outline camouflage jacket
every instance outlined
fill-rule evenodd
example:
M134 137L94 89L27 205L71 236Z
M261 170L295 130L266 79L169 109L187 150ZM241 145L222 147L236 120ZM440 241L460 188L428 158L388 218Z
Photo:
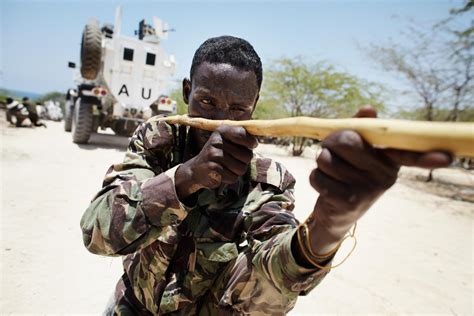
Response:
M152 314L161 314L185 309L187 305L198 305L201 298L227 264L245 250L253 253L252 265L268 278L280 293L292 299L311 290L322 280L326 272L305 269L297 265L291 253L291 241L298 223L292 212L294 205L294 177L280 164L270 159L255 155L246 174L234 185L224 186L217 190L205 190L199 191L193 205L186 205L178 199L174 184L174 173L184 158L186 147L186 127L171 125L151 119L138 128L131 140L123 162L111 166L106 174L102 189L94 198L81 220L84 244L91 253L109 256L123 256L127 290Z

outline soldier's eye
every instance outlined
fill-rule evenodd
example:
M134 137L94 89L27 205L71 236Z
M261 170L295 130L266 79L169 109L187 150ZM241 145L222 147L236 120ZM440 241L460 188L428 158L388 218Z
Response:
M245 109L241 108L232 108L231 110L235 112L242 113L246 112L245 111Z

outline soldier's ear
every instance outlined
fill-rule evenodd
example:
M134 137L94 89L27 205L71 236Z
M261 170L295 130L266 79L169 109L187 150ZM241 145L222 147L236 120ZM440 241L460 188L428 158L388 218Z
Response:
M189 97L191 90L191 83L189 79L185 78L183 80L182 87L183 99L185 103L185 104L189 105Z

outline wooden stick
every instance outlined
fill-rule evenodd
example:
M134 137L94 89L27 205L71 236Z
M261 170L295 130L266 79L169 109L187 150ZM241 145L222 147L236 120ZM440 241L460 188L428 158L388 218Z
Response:
M377 147L409 150L416 151L425 151L436 150L447 151L457 156L468 157L474 157L474 123L459 123L396 120L365 118L333 119L323 119L308 117L297 117L269 120L253 120L241 121L219 120L210 120L177 115L168 117L159 118L151 120L162 120L169 123L186 125L205 130L212 131L223 124L244 127L248 133L257 136L271 136L275 137L290 136L301 136L321 140L334 131L345 129L355 130L363 136L365 140Z

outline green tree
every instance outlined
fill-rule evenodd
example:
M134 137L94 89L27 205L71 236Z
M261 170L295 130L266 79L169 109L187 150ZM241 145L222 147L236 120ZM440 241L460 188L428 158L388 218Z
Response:
M177 102L177 111L179 115L182 115L187 114L187 106L184 102L182 93L182 89L180 86L172 90L172 91L169 96L171 99Z
M6 100L9 96L10 98L10 92L8 90L0 88L0 101L2 104L6 103Z
M277 99L269 95L264 81L256 107L253 114L253 119L267 120L288 117L288 113L286 109L282 103Z
M61 109L63 113L65 113L65 109L64 109L66 98L66 94L60 92L54 91L55 92L51 92L44 94L38 98L34 99L33 101L40 104L43 104L48 101L51 100L55 102L58 102Z
M21 97L20 97L13 92L7 89L1 88L0 89L0 102L5 103L7 98L12 98L16 100L21 101Z
M383 90L381 86L367 82L345 72L339 71L333 66L325 62L313 63L308 63L301 57L291 59L285 58L277 60L271 64L265 75L266 84L263 93L269 102L273 102L285 108L289 116L309 116L327 118L347 117L353 115L360 106L370 104L380 110L384 109L382 98ZM300 156L309 140L295 136L292 140L292 150L294 156Z
M54 91L55 92L50 92L42 95L34 100L33 101L39 104L43 104L48 101L50 100L56 102L58 102L63 112L64 113L65 113L64 108L66 98L65 94L60 92Z
M66 96L65 94L60 92L54 91L55 92L50 92L45 94L34 100L35 102L39 103L43 103L49 100L61 102L65 102L65 98Z

